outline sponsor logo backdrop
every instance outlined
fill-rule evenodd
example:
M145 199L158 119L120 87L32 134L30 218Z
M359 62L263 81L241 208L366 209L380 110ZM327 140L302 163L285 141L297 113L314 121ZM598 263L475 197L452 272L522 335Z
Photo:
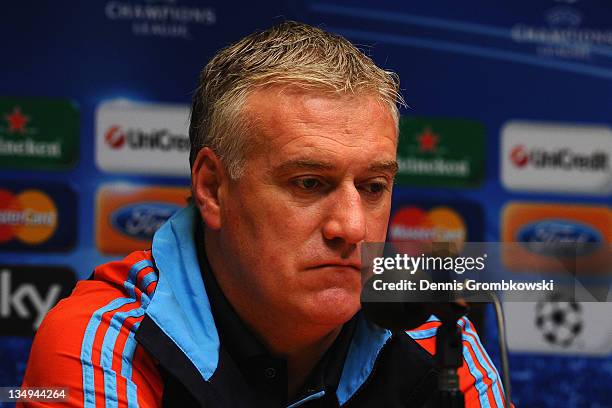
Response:
M276 0L264 3L182 0L105 1L98 4L61 0L45 5L26 0L6 3L0 16L0 33L4 41L0 88L0 262L2 274L0 304L14 318L28 316L56 301L56 284L68 286L62 271L69 267L80 280L88 277L95 265L112 260L133 249L146 249L152 231L183 202L189 183L187 135L188 108L202 65L221 47L249 32L274 24L280 15L320 25L365 46L367 53L379 64L398 73L408 108L402 110L398 176L389 238L430 239L444 237L460 241L481 241L566 239L577 243L584 239L609 244L610 222L605 216L612 202L611 126L612 86L612 8L592 0L493 2L481 0L428 2ZM517 406L548 407L609 406L612 377L609 328L596 325L612 312L564 301L562 297L533 304L529 310L517 310L509 319L514 397ZM32 322L22 327L11 320L11 328L0 333L0 386L20 383L31 342ZM541 260L544 254L527 251L525 259L515 257L498 266L520 273L526 258ZM497 359L494 325L487 321L481 333L489 342L488 350ZM28 284L49 278L34 289Z
M0 250L7 251L25 251L29 252L52 251L68 251L75 245L77 238L77 200L76 195L68 185L61 183L41 183L25 181L22 183L12 182L0 183Z
M101 187L97 194L96 209L96 245L99 251L105 254L118 254L150 248L154 232L178 210L185 206L190 193L189 188L177 187L143 186L135 186L115 184L109 184Z

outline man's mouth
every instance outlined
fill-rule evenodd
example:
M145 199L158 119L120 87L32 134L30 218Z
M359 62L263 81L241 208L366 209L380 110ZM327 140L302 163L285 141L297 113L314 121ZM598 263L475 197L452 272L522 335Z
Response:
M337 262L331 261L333 262L327 262L318 264L307 268L308 269L312 269L333 268L343 268L352 269L358 272L362 271L361 270L361 263L357 262Z

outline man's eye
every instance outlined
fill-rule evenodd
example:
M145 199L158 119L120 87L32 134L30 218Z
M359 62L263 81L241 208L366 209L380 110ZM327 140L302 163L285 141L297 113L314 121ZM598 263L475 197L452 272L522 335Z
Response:
M293 183L298 187L301 189L308 191L312 191L317 189L321 187L323 183L318 179L317 178L309 177L302 177L304 178L299 178L294 180Z
M367 193L373 196L378 196L382 194L387 188L387 184L380 182L373 182L371 183L367 183L361 186L361 189Z

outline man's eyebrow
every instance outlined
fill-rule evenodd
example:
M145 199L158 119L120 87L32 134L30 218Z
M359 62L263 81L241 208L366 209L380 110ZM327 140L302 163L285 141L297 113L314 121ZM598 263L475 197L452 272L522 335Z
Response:
M275 170L278 172L284 172L297 169L304 170L331 170L336 167L333 163L304 158L286 161L279 165Z
M333 163L305 158L301 158L287 161L279 165L275 170L277 172L284 172L297 169L302 170L324 171L333 169L336 167ZM390 160L388 161L383 161L372 163L368 168L369 171L376 172L387 172L394 176L398 171L398 163L394 160Z
M371 171L378 172L388 172L392 174L394 176L398 171L399 167L396 161L395 160L392 160L388 161L383 161L374 163L369 166L369 170Z

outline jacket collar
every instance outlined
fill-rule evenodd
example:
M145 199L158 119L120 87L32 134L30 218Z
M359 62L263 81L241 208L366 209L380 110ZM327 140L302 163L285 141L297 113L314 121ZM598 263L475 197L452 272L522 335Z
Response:
M145 313L178 347L192 363L204 380L209 381L215 372L219 363L220 342L199 267L194 237L195 207L191 205L178 212L156 232L153 241L152 252L159 274L159 280L153 297ZM337 392L338 401L342 405L362 386L371 373L380 351L391 336L391 332L380 328L359 317L344 366Z

